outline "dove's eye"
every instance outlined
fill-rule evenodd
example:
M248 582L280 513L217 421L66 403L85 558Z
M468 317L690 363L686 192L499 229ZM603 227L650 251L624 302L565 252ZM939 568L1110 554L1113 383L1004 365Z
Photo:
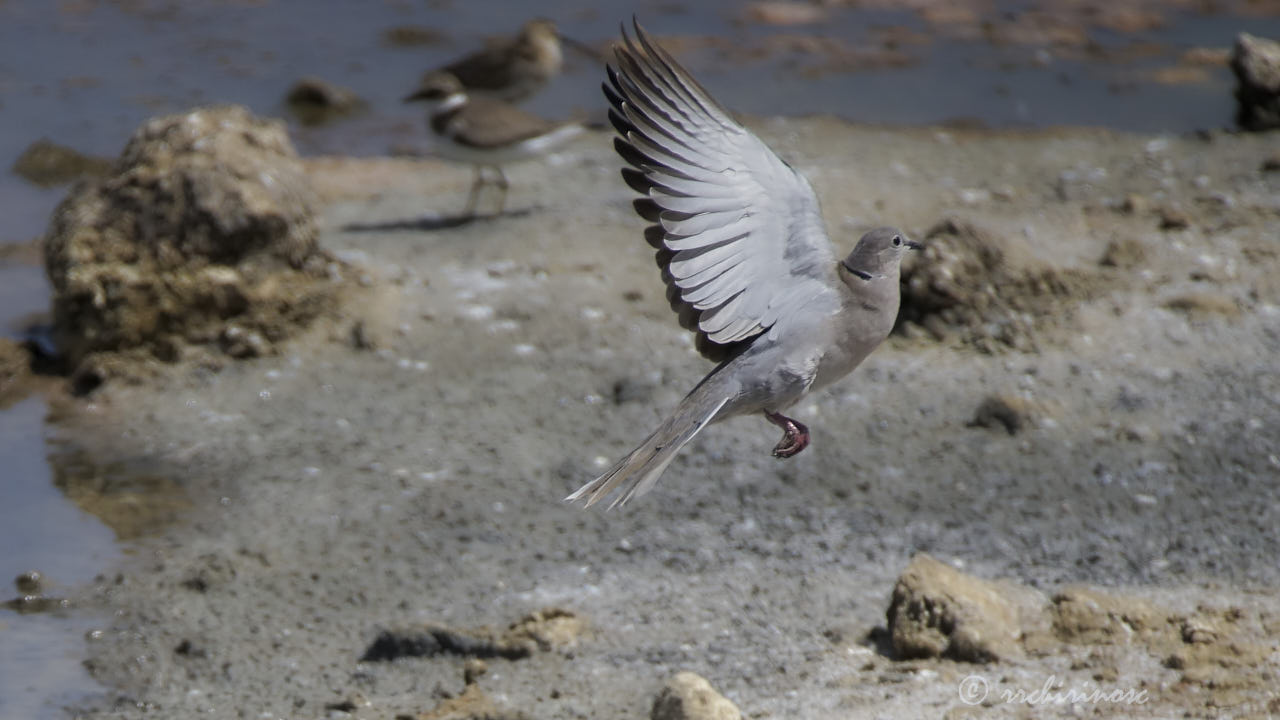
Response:
M896 247L902 245L902 240L900 236L895 235L892 239L892 245Z

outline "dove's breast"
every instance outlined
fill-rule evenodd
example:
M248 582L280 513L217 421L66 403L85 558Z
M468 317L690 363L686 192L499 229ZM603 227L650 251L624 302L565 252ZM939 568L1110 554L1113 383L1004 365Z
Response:
M898 306L896 293L867 292L848 296L841 312L833 317L832 338L828 351L822 356L814 383L814 389L822 388L839 380L854 370L890 333L896 320ZM871 281L878 284L888 280Z

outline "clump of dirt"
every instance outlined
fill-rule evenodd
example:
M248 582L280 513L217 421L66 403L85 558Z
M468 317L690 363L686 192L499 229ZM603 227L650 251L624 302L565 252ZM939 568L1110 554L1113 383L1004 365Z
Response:
M900 576L886 614L896 660L937 657L987 663L1027 657L1071 657L1071 671L1087 671L1095 682L1115 683L1121 655L1142 655L1178 674L1177 681L1164 685L1160 692L1166 700L1170 694L1184 695L1180 707L1232 708L1238 711L1273 710L1280 700L1274 690L1280 659L1274 639L1280 620L1265 611L1200 605L1192 612L1177 612L1143 597L1085 586L1059 588L1048 600L1040 590L1010 581L987 580L963 573L924 554L918 554Z
M1202 703L1205 707L1246 709L1248 704L1262 701L1273 690L1276 673L1280 670L1274 642L1258 642L1259 638L1274 637L1274 620L1264 614L1256 615L1239 608L1216 608L1201 606L1189 614L1175 613L1140 599L1083 588L1072 588L1059 593L1053 598L1054 632L1061 640L1072 645L1137 645L1161 660L1162 666L1180 672L1179 681L1171 686L1170 692L1186 694L1190 704ZM1271 695L1273 705L1277 698Z
M1085 588L1070 588L1057 593L1053 599L1053 627L1055 635L1062 641L1077 644L1126 644L1157 632L1166 624L1167 617L1149 603L1141 599L1109 594Z
M501 658L512 660L527 658L538 652L569 649L575 646L587 627L586 619L571 611L559 608L547 608L528 614L500 633L487 626L461 629L430 623L404 629L381 631L361 657L361 662L394 660L403 657L430 657L440 655L453 655L474 658Z
M928 336L940 341L956 339L983 352L992 353L1002 350L1035 351L1038 331L1060 319L1065 299L1089 296L1094 281L1082 271L1062 271L1036 262L1022 248L1008 240L960 219L943 219L925 234L923 256L909 259L902 269L903 290L897 331Z
M71 370L83 367L97 379L82 383L84 390L121 369L108 360L85 366L86 359L104 353L127 358L126 366L140 359L179 360L190 346L214 347L235 358L273 353L275 344L335 307L344 267L318 246L314 213L317 202L282 122L257 118L240 106L218 106L152 119L135 132L110 176L78 187L56 210L45 243L46 269L53 288L54 337Z

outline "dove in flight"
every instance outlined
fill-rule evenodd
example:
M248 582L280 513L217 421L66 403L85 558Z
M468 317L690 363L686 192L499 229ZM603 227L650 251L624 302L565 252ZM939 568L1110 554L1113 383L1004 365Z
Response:
M617 133L613 146L629 166L621 171L625 182L643 196L634 203L638 214L651 223L644 236L655 247L668 297L683 326L695 332L698 351L718 365L689 393L651 435L602 475L565 498L591 506L621 488L610 508L650 491L679 450L709 423L758 412L785 432L772 453L784 459L801 452L810 442L808 427L782 413L806 395L847 375L890 334L898 313L900 265L906 251L921 247L894 228L879 228L864 234L844 260L836 260L827 236L816 195L807 181L729 114L706 90L635 22L635 41L623 29L623 43L615 47L616 67L608 67L604 92L610 104L610 119Z

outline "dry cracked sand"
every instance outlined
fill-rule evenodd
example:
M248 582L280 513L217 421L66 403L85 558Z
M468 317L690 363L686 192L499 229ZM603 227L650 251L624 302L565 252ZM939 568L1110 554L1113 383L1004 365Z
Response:
M181 487L190 508L77 598L111 617L86 643L91 673L111 690L78 711L80 717L429 717L646 718L659 687L680 670L699 673L751 718L940 717L1270 717L1280 713L1280 533L1280 188L1275 135L1141 136L1082 130L990 133L955 129L889 130L815 118L753 121L752 125L817 188L837 248L847 248L865 228L890 222L929 242L935 263L910 279L918 314L851 376L797 409L815 433L811 449L784 463L769 457L777 430L753 417L708 428L672 465L656 491L618 512L583 511L559 499L632 447L707 369L670 312L606 135L593 133L546 163L510 168L512 215L431 231L414 219L461 208L471 171L427 160L316 158L306 168L324 203L322 246L367 272L371 286L351 295L344 311L270 356L209 367L170 365L144 385L110 382L86 399L61 403L62 426L102 462L135 460ZM885 616L899 574L922 551L978 577L1006 581L1054 606L1045 626L1016 633L1016 652L988 663L892 656ZM1033 692L1049 682L1065 688L1146 691L1141 704L1036 702L999 691ZM417 627L421 657L362 661L382 631ZM564 634L502 629L543 608L572 625ZM975 674L991 687L984 704L966 705L962 681ZM483 700L474 713L462 703L464 666Z

